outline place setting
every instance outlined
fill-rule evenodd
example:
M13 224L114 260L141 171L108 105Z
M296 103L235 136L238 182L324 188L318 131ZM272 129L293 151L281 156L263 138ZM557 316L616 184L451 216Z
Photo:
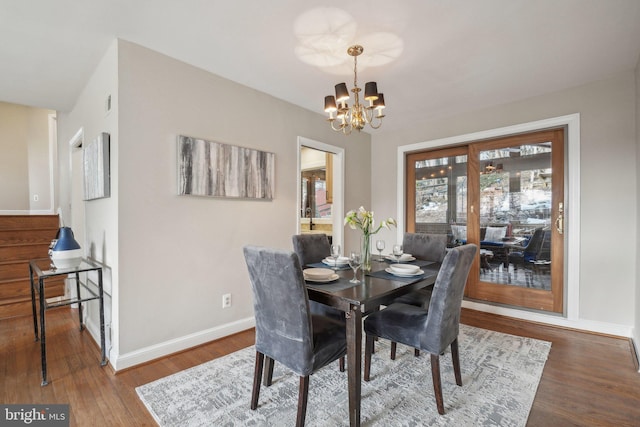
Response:
M344 256L340 256L341 252L341 246L338 244L332 244L330 251L330 255L326 257L320 262L312 263L308 265L308 267L325 269L329 268L334 272L341 270L350 270L349 261L349 257Z
M333 282L339 279L339 275L333 270L328 268L319 268L313 267L311 268L307 268L303 270L304 279L308 282L319 283L328 283Z
M405 264L400 263L396 264L390 264L384 271L395 276L402 277L413 277L420 276L424 274L424 272L419 266L411 264Z
M392 263L405 263L415 261L416 259L412 254L404 253L402 245L397 244L393 246L391 254L384 257L385 260Z

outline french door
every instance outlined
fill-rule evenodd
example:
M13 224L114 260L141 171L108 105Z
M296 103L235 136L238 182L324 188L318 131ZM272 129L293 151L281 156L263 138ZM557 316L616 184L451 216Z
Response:
M447 235L449 247L474 242L480 249L471 270L465 293L468 298L558 313L563 312L564 237L563 233L564 199L564 129L554 129L480 141L457 147L407 154L406 217L407 231Z

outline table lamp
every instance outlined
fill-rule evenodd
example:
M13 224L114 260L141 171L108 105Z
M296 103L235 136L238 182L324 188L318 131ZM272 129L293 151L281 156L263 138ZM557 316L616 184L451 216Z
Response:
M55 238L52 242L49 251L49 255L55 267L61 269L77 267L81 262L82 258L82 251L80 246L76 240L75 240L73 232L70 227L60 227Z

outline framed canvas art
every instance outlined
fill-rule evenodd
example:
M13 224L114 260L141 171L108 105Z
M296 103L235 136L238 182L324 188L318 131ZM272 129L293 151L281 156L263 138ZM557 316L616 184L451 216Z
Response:
M107 133L102 133L90 143L83 148L83 152L84 196L83 200L87 201L102 198L110 197L110 168L109 149L110 135Z
M178 195L188 195L217 197L273 200L274 194L275 154L268 152L179 135L178 140Z

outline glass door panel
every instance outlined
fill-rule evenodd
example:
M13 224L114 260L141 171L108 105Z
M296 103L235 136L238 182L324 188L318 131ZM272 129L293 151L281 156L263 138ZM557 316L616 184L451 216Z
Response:
M466 240L467 204L467 149L459 148L417 153L407 155L407 209L407 232L447 235L447 240L451 242L452 234L452 227L458 231L458 238Z
M541 245L544 241L544 231L549 232L551 225L551 200L552 196L551 151L550 142L498 149L480 151L480 220L482 259L479 280L509 285L551 290L550 276L545 274L532 274L531 261L542 262L550 262L550 253L543 254Z
M474 277L469 286L468 295L475 298L543 310L560 312L562 308L563 247L561 230L554 219L562 215L563 197L563 130L533 133L474 144L470 149L470 155L477 164L478 171L475 198L478 208L478 216L473 218L479 232L473 240L479 242L480 250L479 269L473 272Z

